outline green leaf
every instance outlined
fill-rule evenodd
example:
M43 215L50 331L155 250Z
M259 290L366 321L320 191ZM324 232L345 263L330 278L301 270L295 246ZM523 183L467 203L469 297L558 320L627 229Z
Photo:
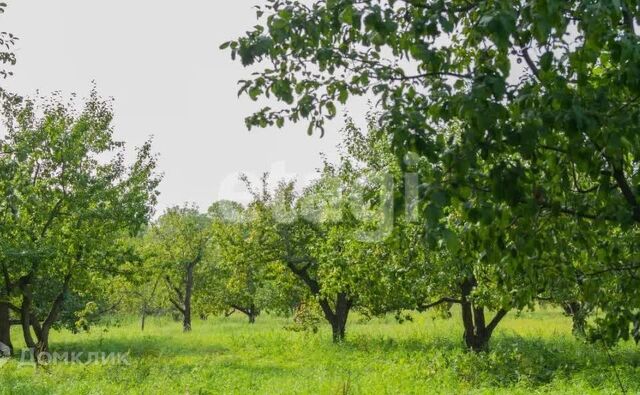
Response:
M347 6L340 14L340 21L348 25L352 25L354 21L353 16L354 18L354 11L353 7L349 6Z
M336 116L337 111L335 106L333 102L327 102L325 105L329 113L329 117L332 118Z
M540 69L544 71L548 71L551 69L553 60L553 53L551 52L547 52L541 56L540 59Z

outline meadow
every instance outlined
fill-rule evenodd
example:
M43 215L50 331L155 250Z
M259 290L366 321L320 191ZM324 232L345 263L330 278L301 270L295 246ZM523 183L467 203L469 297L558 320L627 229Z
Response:
M413 321L398 324L392 316L369 320L356 316L350 319L346 343L332 344L330 330L324 326L317 334L286 331L287 319L262 315L253 326L240 316L196 321L192 333L182 334L180 324L165 317L150 318L143 334L134 319L125 320L116 325L93 328L90 333L74 334L64 331L54 333L52 347L54 351L81 351L128 352L127 364L63 363L37 368L19 364L19 355L0 368L0 394L123 394L134 393L157 394L394 394L456 393L497 394L564 393L569 394L622 393L620 381L628 393L640 392L640 354L632 343L623 343L608 352L602 346L585 344L571 336L570 321L558 311L541 309L535 312L510 315L499 328L491 344L491 351L485 354L468 353L462 345L459 321L455 318L444 320L429 314L415 314Z

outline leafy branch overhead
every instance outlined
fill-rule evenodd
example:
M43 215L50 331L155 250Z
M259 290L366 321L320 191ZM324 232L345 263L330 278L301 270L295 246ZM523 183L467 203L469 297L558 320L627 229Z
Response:
M3 31L0 31L0 77L3 79L13 75L11 67L15 65L17 60L13 50L19 38L12 33ZM10 94L0 87L0 100L6 100L15 101L19 99L14 95ZM7 3L3 2L0 2L0 16L5 13L5 9L7 8Z
M622 306L638 305L640 294L626 271L614 270L637 262L637 252L621 240L632 240L640 223L639 121L640 113L640 38L637 31L640 4L633 0L616 1L450 0L340 0L316 1L270 0L257 8L257 25L245 35L221 46L255 72L240 82L240 94L256 99L275 98L280 108L266 107L245 119L248 127L282 126L287 122L309 122L309 133L324 126L354 95L375 98L379 121L400 160L411 154L421 159L419 171L423 188L421 209L435 239L445 239L454 247L456 230L449 213L456 211L462 224L481 224L478 242L503 251L494 269L505 270L500 281L511 285L508 274L548 270L546 262L553 262L554 269L567 274L580 294L603 313L598 336L608 338L629 337L632 324L640 319L636 310ZM551 249L529 238L515 238L521 242L510 245L504 236L512 223L541 222L553 239ZM504 220L504 228L495 234L481 227ZM584 272L607 273L583 282ZM483 247L475 252L485 257L493 255Z

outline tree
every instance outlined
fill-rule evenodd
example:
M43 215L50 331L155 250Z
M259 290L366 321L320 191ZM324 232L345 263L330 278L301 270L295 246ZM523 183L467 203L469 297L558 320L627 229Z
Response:
M424 253L423 233L420 225L411 224L409 220L399 221L397 226L393 227L394 178L399 175L399 167L385 140L375 133L363 134L350 123L345 130L345 139L338 164L325 163L318 180L298 194L294 183L281 183L273 194L268 192L265 179L262 193L253 192L254 200L250 207L256 212L251 226L261 230L261 244L271 258L294 274L320 306L325 319L331 324L334 342L344 341L349 314L355 309L369 315L378 315L415 305L415 299L425 290L417 284L424 280L422 268Z
M265 108L247 119L247 126L283 125L287 121L309 120L311 132L337 113L337 104L345 104L351 95L374 95L378 100L385 129L399 158L413 151L426 162L420 172L425 188L422 206L431 232L444 239L453 231L445 217L451 207L457 211L462 201L464 219L480 207L493 217L506 207L512 216L528 221L543 217L561 229L579 230L579 236L564 235L561 239L571 240L573 256L568 256L561 243L554 244L544 255L556 254L557 267L550 269L536 244L518 246L519 259L490 263L505 276L546 269L546 279L554 272L564 272L601 318L596 323L602 337L612 341L638 334L631 324L638 322L637 261L634 250L616 242L594 243L595 235L627 234L630 238L640 223L640 202L638 198L640 141L637 137L640 88L640 43L637 31L639 8L638 1L559 1L376 0L364 1L341 0L305 2L285 0L272 0L258 10L259 24L242 38L222 45L247 66L269 62L249 79L241 82L241 92L255 99L271 95L286 105L284 109ZM551 291L532 283L527 294ZM588 284L577 279L582 273L591 273ZM459 128L459 136L452 140L451 128ZM509 248L500 255L509 257Z
M279 262L298 278L312 296L319 304L327 321L331 324L334 342L342 342L345 337L347 320L354 302L352 296L347 289L340 284L335 284L331 290L324 286L323 272L319 272L319 268L329 266L334 262L320 259L321 253L315 251L316 247L320 246L326 235L323 228L303 218L298 210L298 201L293 192L294 188L293 184L282 185L279 193L280 201L274 201L270 195L262 195L259 200L253 201L252 206L257 214L251 225L259 230L266 250L272 255L272 259ZM276 215L277 210L283 208L294 216L286 221ZM341 278L338 273L336 277Z
M73 103L65 104L55 98L42 108L29 101L14 110L7 121L8 131L2 143L3 153L0 159L2 194L0 236L2 287L9 299L8 306L19 316L26 344L40 355L48 350L50 330L57 324L69 295L91 289L94 278L114 271L124 260L125 253L118 240L128 234L135 233L150 217L156 198L159 179L155 174L155 159L149 142L139 149L136 161L129 167L124 160L124 144L113 140L111 127L112 113L109 103L101 100L94 90L80 113L76 113ZM1 325L7 325L6 316L3 312ZM32 328L38 341L33 340Z
M4 287L0 292L0 343L5 345L13 353L13 346L11 340L10 323L9 295L10 291L9 287ZM0 62L4 66L16 64L16 59L15 55L11 50L18 38L11 33L5 32L0 32L0 47L3 47L0 51ZM16 104L18 100L16 96L9 94L0 86L0 101L8 100ZM3 68L0 71L0 75L3 79L11 75L11 72ZM7 4L5 3L0 3L0 14L4 14ZM5 155L4 149L1 149L0 155ZM1 171L8 171L7 167L2 167Z
M146 235L148 231L148 226L137 235L128 239L133 254L122 267L118 275L110 280L104 287L104 291L110 304L116 306L118 313L129 314L140 314L141 331L145 330L146 320L149 315L158 314L171 308L168 301L169 297L166 289L162 286L165 273L154 261L153 257L155 253L147 241Z
M5 66L12 66L16 64L16 59L15 55L11 50L18 38L11 33L7 32L0 32L0 46L4 49L0 53L0 62ZM13 74L11 72L5 69L0 69L0 77L5 78ZM0 14L4 14L7 4L5 3L0 3Z
M197 207L193 206L171 207L154 223L147 235L147 241L153 252L151 258L164 274L164 280L171 294L169 301L183 317L183 330L188 333L192 328L192 300L194 289L196 268L208 258L208 250L212 235L210 219L206 215L199 212Z
M249 323L254 323L262 311L270 311L278 314L289 315L303 297L303 293L293 277L265 248L262 230L251 221L257 214L251 204L247 209L235 202L221 201L213 204L208 210L213 222L213 253L215 257L211 262L210 274L201 277L207 282L206 298L199 304L206 305L215 313L223 312L227 315L237 311L247 316ZM266 190L261 192L255 191L248 180L243 178L257 200L266 199L263 194L268 194Z
M10 67L16 65L16 58L15 54L12 50L19 38L10 32L0 31L0 78L4 79L14 74L10 69ZM9 93L0 86L0 102L6 102L11 105L17 104L22 100L19 96ZM0 3L0 15L4 14L7 7L7 3Z

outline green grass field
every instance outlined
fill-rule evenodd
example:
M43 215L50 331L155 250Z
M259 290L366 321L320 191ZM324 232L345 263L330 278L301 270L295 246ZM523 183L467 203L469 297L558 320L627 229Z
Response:
M288 320L263 316L251 327L239 316L196 322L192 334L182 334L179 324L167 319L151 319L143 335L133 320L114 327L93 329L91 333L76 335L66 332L56 333L51 337L55 351L80 351L129 352L128 365L106 364L58 364L39 369L19 365L19 356L0 368L0 394L125 394L129 393L160 394L258 393L272 394L367 394L406 393L422 394L443 393L553 393L574 394L597 393L621 393L615 370L629 393L640 392L640 354L634 344L623 344L610 351L616 370L602 347L582 344L571 336L569 320L556 310L543 310L518 316L512 315L501 324L491 344L491 353L478 355L465 352L461 343L461 330L457 319L441 320L426 314L416 316L413 322L398 324L392 317L365 321L355 316L350 322L346 344L332 345L327 327L317 334L289 332L283 329ZM16 332L14 345L21 347Z

